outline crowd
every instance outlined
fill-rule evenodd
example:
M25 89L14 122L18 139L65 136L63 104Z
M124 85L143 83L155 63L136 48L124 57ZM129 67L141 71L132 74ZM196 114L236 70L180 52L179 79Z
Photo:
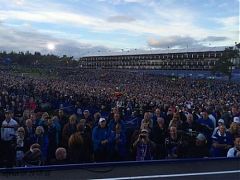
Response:
M198 79L181 79L169 77L161 77L139 73L108 70L79 70L79 72L61 72L59 69L54 78L23 76L4 71L0 73L0 123L1 127L0 158L0 167L24 166L78 163L135 160L139 161L161 159L219 157L240 157L240 89L238 83Z

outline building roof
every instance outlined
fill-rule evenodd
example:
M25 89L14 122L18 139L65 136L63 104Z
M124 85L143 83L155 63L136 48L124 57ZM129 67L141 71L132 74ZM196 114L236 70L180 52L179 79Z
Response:
M168 49L150 50L133 49L131 50L123 50L118 52L108 51L107 52L105 51L101 52L101 51L90 53L85 55L84 57L101 56L112 56L129 55L134 55L151 54L158 54L175 53L179 53L196 52L200 52L217 51L224 51L227 46L220 46L218 47L208 47L194 48L176 49Z

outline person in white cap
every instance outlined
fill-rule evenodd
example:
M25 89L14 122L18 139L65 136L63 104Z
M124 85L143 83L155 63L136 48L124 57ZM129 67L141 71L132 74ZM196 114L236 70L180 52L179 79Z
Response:
M218 125L214 130L212 134L212 137L214 137L214 136L218 131L220 126L223 125L224 125L224 120L223 119L219 119L218 121Z
M238 117L234 117L233 120L233 122L238 124L239 126L240 124L240 118Z
M228 150L232 147L233 143L232 135L227 131L226 132L226 127L223 125L222 124L219 128L219 130L212 138L212 145L211 152L214 158L215 157L226 157Z
M93 146L94 150L94 155L95 161L100 162L107 161L109 157L108 158L109 152L109 146L108 148L109 140L109 129L107 125L106 119L104 118L100 118L99 121L99 125L95 127L94 127L92 135Z

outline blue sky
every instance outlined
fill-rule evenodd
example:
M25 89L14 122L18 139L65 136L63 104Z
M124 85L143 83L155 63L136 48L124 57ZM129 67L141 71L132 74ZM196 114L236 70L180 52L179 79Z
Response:
M65 54L77 57L100 51L115 51L137 49L155 49L178 48L212 46L227 46L234 45L234 42L239 42L239 0L60 0L0 0L0 50L15 51L38 51L44 53L51 53L61 55Z

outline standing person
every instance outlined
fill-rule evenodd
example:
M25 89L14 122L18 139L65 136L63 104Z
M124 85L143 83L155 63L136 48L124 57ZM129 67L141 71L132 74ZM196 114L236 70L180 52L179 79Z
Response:
M105 118L100 118L99 121L99 125L94 128L93 130L92 137L94 152L94 157L96 162L99 162L108 161L109 157L109 153L108 155L109 149L109 145L108 147L109 141L109 130Z
M234 120L231 124L229 129L228 130L232 136L233 137L233 141L234 141L236 137L240 136L240 121L238 117L234 117Z
M148 130L146 129L142 129L140 134L139 135L138 139L133 143L133 149L135 149L136 153L136 160L139 161L149 160L153 160L155 156L155 145L149 138Z
M89 110L84 110L83 115L83 119L87 120L86 121L86 124L92 129L94 125L94 121L93 118L92 118L90 113Z
M192 114L188 114L187 116L187 120L184 122L183 122L182 126L182 130L186 132L189 132L196 131L200 128L198 128L199 126L196 122L195 120L194 122L193 116Z
M197 122L200 126L200 132L204 134L206 137L209 144L207 145L211 145L211 139L212 141L211 137L214 129L214 125L212 121L209 117L207 110L203 110L202 113L202 118L198 119Z
M152 129L153 127L153 121L151 117L151 113L149 112L145 112L144 114L144 118L142 120L141 124L144 122L148 122L150 128Z
M53 121L53 118L49 118L51 119L48 119L48 123L47 134L49 143L48 148L48 154L47 161L50 162L51 162L52 158L53 160L55 156L55 152L57 148L57 138L58 138L57 134L57 130L55 125Z
M209 149L207 145L207 141L205 136L201 133L199 133L196 137L196 138L192 145L191 143L190 145L187 149L186 156L188 158L202 158L209 157L210 154Z
M63 129L63 128L65 125L66 123L67 125L68 120L65 114L63 109L59 109L58 112L58 116L57 114L59 125L60 123L61 129L61 134Z
M27 119L25 123L25 128L24 126L25 133L24 144L25 150L29 150L30 146L34 143L34 141L35 127L33 127L33 124L31 119Z
M184 147L182 137L178 135L177 131L177 127L173 126L172 125L169 129L169 138L168 136L165 140L165 145L167 157L168 158L172 159L173 158L180 158L184 156Z
M226 131L226 129L224 125L220 125L222 126L219 126L219 130L217 131L215 135L213 135L212 140L213 138L212 149L212 153L213 157L226 157L228 150L232 147L233 143L231 134L230 133Z
M117 124L114 130L113 129L110 133L109 141L110 151L111 160L116 161L120 161L125 160L127 156L126 145L126 135L124 131L122 131L121 126L121 124Z
M75 115L71 115L69 118L69 122L68 123L64 125L62 133L62 143L63 147L67 148L68 146L68 141L71 135L77 131L77 117Z
M167 129L166 131L165 123L164 119L162 117L158 117L156 121L157 123L154 127L152 131L152 139L155 144L156 142L156 158L158 159L162 159L164 158L166 153L165 150L165 146L164 146L166 135Z
M18 124L11 116L11 112L9 111L5 111L5 119L2 123L1 131L1 135L3 150L3 154L4 154L3 158L5 163L7 167L12 167L15 163L15 138L16 140L15 136L18 125Z
M16 166L20 166L20 167L24 165L23 162L23 158L26 150L25 147L24 139L25 137L25 131L23 127L19 127L16 134Z
M68 151L70 163L88 163L92 161L92 145L91 136L89 135L89 131L84 128L86 119L81 119L77 126L77 132L76 132L70 136L68 144L69 148Z
M35 143L39 144L40 145L40 149L42 153L41 156L42 154L42 158L41 158L43 163L45 163L47 159L48 151L48 144L49 146L48 136L47 136L45 132L44 134L44 128L42 126L38 126L35 131L34 142Z
M115 128L117 124L121 124L121 127L122 131L126 132L124 131L126 131L125 124L121 118L120 114L121 113L117 112L115 114L114 112L113 118L109 123L109 130L111 130L115 129Z

